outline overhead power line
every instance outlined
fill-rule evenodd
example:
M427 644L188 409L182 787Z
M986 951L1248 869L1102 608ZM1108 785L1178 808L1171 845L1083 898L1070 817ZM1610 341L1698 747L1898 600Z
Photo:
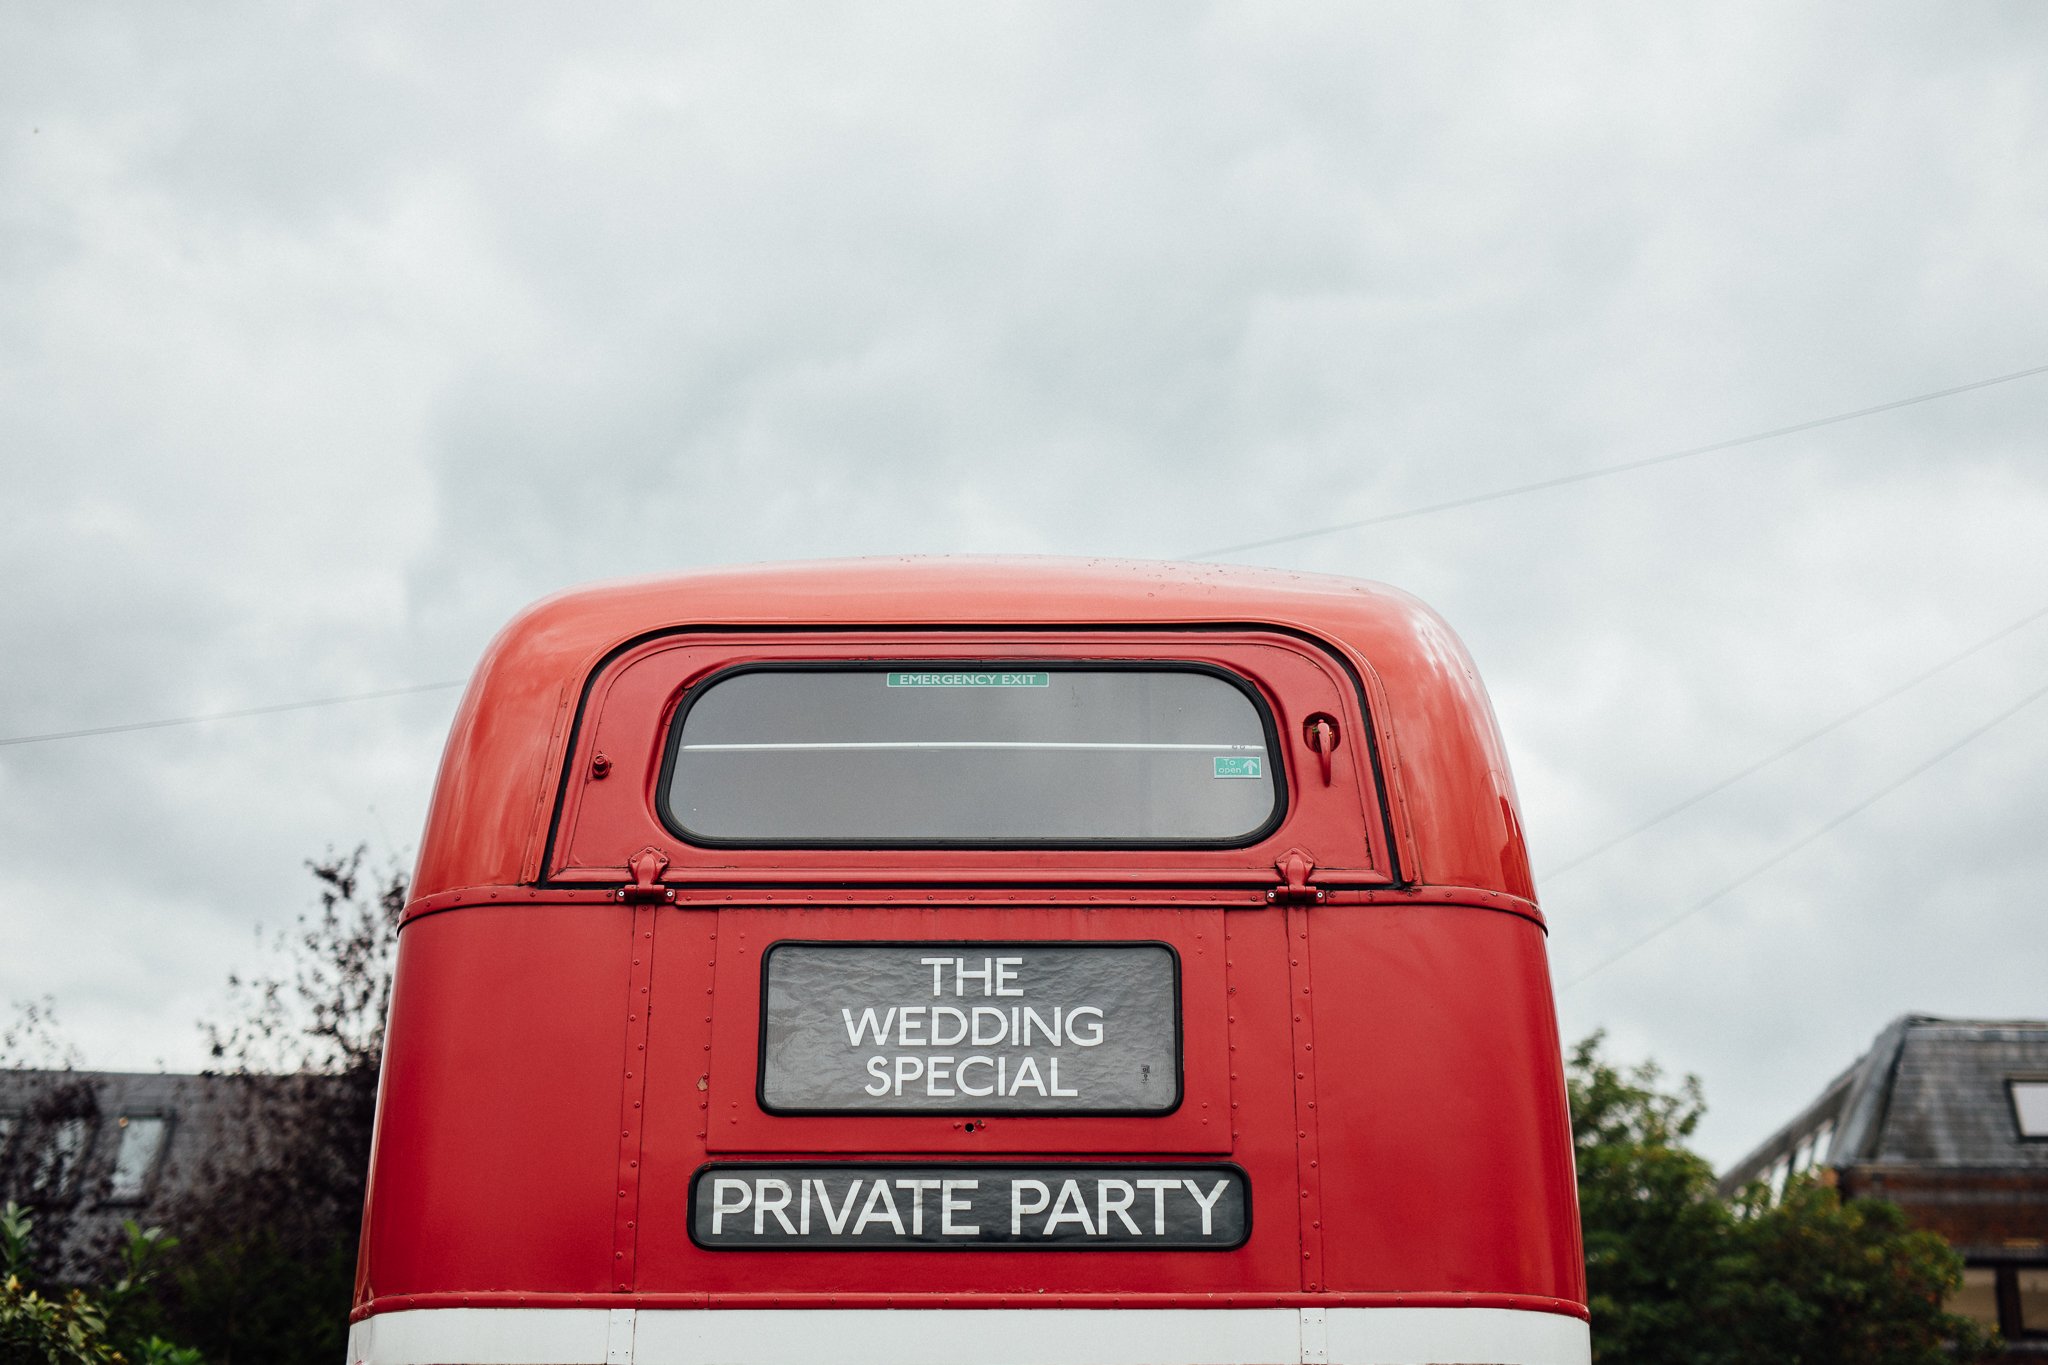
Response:
M1583 482L1775 439L2048 373L2048 365L2043 365L1840 413L1828 415L1712 443L1370 517L1194 552L1184 558L1199 560L1297 542L1350 530L1357 530Z
M1836 829L1843 824L2047 695L2048 686L2043 686L1971 730L1860 801L1678 913L1666 919L1630 943L1563 983L1559 990L1569 990L1630 955Z
M1601 478L1606 476L1750 444L1998 385L2048 372L2048 364L1697 447L1358 520L1187 554L1184 559L1205 559L1398 521ZM460 680L404 686L336 697L311 699L191 716L132 722L49 733L0 737L0 747L72 739L241 718L400 696L462 686Z
M331 706L456 688L464 685L465 679L413 685L324 698L311 699L188 716L121 723L71 730L0 738L0 747L29 744L195 724Z
M1981 639L1926 670L1766 756L1704 788L1633 827L1543 873L1539 880L1555 879L1591 861L1623 843L1835 731L2048 614L2048 607L2043 607Z

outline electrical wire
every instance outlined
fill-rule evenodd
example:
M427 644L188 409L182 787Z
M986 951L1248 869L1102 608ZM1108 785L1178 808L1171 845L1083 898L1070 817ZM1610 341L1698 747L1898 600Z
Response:
M1558 990L1571 990L1709 907L1831 832L2023 710L2048 694L2048 686L2043 686L1976 727L1860 801L1678 913L1664 920L1641 936L1563 983Z
M1588 481L1779 438L2048 373L2046 364L1976 381L1707 444L1403 510L1242 543L1202 550L1182 557L1191 560L1201 560L1302 541L1344 531L1357 530Z
M1200 560L1398 521L1595 479L1802 432L2047 373L2047 364L1692 448L1368 518L1187 554L1184 559ZM242 718L448 689L462 685L461 680L399 687L337 697L304 700L206 714L0 738L0 747L73 739Z
M413 685L339 696L282 703L189 716L122 723L71 730L0 738L0 747L30 744L197 724L301 710L457 688L463 686L466 679Z
M1614 848L1844 726L2048 614L2048 607L2043 607L1972 644L1921 673L1762 758L1708 786L1624 832L1569 859L1540 875L1539 881L1555 880Z

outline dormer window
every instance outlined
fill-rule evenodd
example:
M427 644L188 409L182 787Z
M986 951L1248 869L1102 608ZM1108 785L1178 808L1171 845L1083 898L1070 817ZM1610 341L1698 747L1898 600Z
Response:
M2048 1077L2038 1078L2014 1078L2007 1081L2009 1094L2019 1134L2022 1139L2048 1140Z
M146 1197L163 1149L167 1130L167 1120L163 1115L121 1115L117 1121L119 1138L107 1194L107 1202L140 1202Z

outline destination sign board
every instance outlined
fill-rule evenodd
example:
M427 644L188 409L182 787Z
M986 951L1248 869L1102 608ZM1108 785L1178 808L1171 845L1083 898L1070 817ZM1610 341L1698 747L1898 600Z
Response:
M689 1213L691 1238L705 1248L748 1250L801 1249L845 1250L1128 1249L1230 1250L1246 1242L1250 1224L1249 1186L1243 1170L1229 1165L877 1164L859 1165L713 1165L699 1170L692 1181Z
M1179 1106L1181 1083L1178 961L1171 947L1160 943L918 942L908 943L778 943L764 954L760 1097L763 1108L780 1113L1166 1113Z

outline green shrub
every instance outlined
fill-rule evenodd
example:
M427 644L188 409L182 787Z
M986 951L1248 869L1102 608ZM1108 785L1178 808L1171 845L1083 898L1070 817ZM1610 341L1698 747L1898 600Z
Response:
M138 1325L147 1315L149 1289L158 1272L158 1257L176 1242L157 1229L141 1229L132 1220L124 1224L126 1240L120 1252L117 1273L104 1287L38 1288L27 1281L33 1262L33 1219L12 1200L0 1209L0 1365L204 1365L199 1352L171 1344L152 1332L142 1336Z

